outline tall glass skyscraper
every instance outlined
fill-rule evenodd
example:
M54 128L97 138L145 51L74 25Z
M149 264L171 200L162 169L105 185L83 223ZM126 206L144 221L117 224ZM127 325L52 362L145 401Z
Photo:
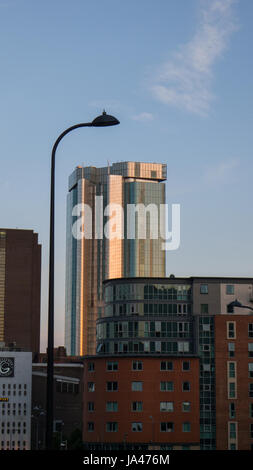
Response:
M69 190L67 202L66 300L65 325L65 344L69 355L95 354L96 344L96 320L100 317L104 306L103 295L103 280L127 277L165 277L165 252L162 248L163 240L160 233L160 205L165 203L165 184L167 168L165 164L130 162L120 162L104 168L86 167L77 167L69 178ZM73 236L73 228L80 220L78 236ZM145 208L142 214L134 209L138 204ZM85 236L79 236L83 229ZM117 210L120 205L122 213Z

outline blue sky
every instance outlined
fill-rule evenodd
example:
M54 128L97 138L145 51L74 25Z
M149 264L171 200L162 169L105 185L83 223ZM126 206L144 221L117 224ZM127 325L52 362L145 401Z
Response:
M41 328L42 350L46 347L48 261L50 154L55 139L67 127L75 123L90 121L105 108L120 120L120 126L107 129L84 129L74 132L63 140L57 152L56 205L56 323L55 345L64 344L65 227L67 182L68 176L77 164L105 165L109 162L130 160L168 163L167 202L181 204L181 247L176 251L168 253L168 272L179 276L198 275L253 276L252 241L253 230L252 213L252 112L253 106L252 83L252 22L253 0L132 0L124 1L50 0L0 0L0 78L1 128L0 151L1 158L0 191L1 200L0 227L29 228L38 232L43 251L42 280L42 317Z

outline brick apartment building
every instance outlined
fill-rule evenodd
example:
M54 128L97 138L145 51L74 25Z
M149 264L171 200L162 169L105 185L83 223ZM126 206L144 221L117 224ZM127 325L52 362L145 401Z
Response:
M83 440L88 449L105 448L155 448L216 450L250 450L253 446L253 339L252 296L253 278L205 278L201 277L179 278L172 276L168 278L125 278L109 280L104 283L105 307L97 322L97 354L85 357L84 379ZM239 300L244 308L230 306L235 299ZM189 382L189 391L183 390L184 382ZM164 364L170 364L171 369L164 371Z

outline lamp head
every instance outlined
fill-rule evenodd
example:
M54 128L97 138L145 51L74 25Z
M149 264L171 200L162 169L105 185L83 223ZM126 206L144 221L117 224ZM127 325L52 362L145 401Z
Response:
M106 114L105 109L102 114L94 119L91 124L92 126L97 127L101 127L118 125L120 123L115 117Z
M242 307L241 301L240 303L236 298L234 302L233 300L229 305L229 306L234 307Z

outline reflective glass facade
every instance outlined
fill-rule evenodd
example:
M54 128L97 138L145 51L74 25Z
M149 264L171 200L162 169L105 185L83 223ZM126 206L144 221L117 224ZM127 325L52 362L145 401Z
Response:
M69 192L67 202L67 242L66 265L66 278L65 343L68 354L75 355L94 354L96 350L96 319L104 309L103 294L103 283L105 279L146 276L153 277L157 276L161 277L165 276L165 251L161 248L160 227L160 204L165 204L165 186L163 182L166 178L166 165L148 163L126 162L121 162L105 168L85 167L77 167L69 179ZM158 238L153 238L150 233L151 220L154 215L147 209L141 221L145 220L147 239L140 238L137 229L140 215L137 210L135 234L137 238L128 238L129 232L128 213L127 208L129 204L136 205L140 204L145 208L152 204L157 210ZM96 237L96 196L103 196L102 208L103 212L103 228L113 232L115 221L112 214L106 214L105 210L109 204L118 204L123 210L122 228L123 238L107 238L103 232L101 237ZM84 238L77 241L72 234L73 224L78 220L78 216L72 216L72 212L77 203L84 203L90 207L92 216L92 239ZM84 212L84 226L88 226L85 217L89 215Z
M150 353L178 355L185 354L194 354L193 330L194 324L192 313L192 292L191 285L170 283L168 280L160 283L152 283L151 279L147 282L126 279L125 282L114 280L105 283L105 307L103 317L97 321L97 353L101 354L136 353Z

